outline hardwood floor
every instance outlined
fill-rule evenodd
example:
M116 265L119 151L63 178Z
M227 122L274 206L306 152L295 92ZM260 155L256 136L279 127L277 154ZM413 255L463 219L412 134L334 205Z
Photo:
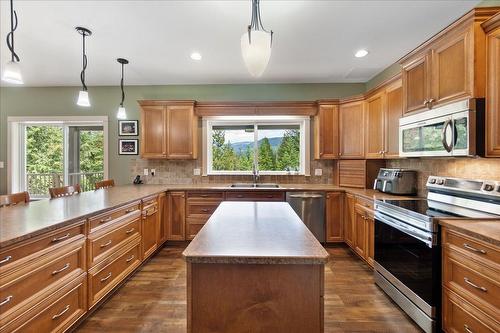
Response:
M77 333L98 332L151 332L186 333L186 277L185 264L181 255L183 247L164 247L159 253L158 253L124 284L107 302L76 329ZM332 257L325 270L325 333L350 332L392 332L405 333L422 331L374 284L371 270L346 247L338 246L327 248Z

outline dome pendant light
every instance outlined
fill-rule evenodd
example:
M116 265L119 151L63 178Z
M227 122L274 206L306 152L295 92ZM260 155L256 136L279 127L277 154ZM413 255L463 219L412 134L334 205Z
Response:
M14 32L17 28L18 23L17 14L13 7L13 0L10 0L10 17L11 27L10 31L7 35L6 39L8 48L11 53L11 59L5 66L4 71L2 76L2 80L9 83L16 84L20 85L24 83L22 77L19 65L19 56L15 53L14 48Z
M259 77L263 74L268 64L271 54L271 50L273 35L273 31L268 31L263 27L260 15L260 9L259 0L252 0L252 16L251 23L248 27L248 31L241 36L241 48L243 59L248 70L252 76Z
M82 89L79 93L78 99L77 101L77 105L85 107L89 107L91 106L87 89L85 82L85 71L87 67L87 57L85 51L85 38L93 33L89 29L82 27L76 27L77 32L82 35L83 40L82 57L82 67L83 67L81 72L80 77L82 84Z
M123 105L125 97L124 88L123 83L124 85L124 65L129 63L130 62L126 59L122 58L117 58L117 62L121 64L121 79L120 84L122 97L121 100L116 117L118 118L116 119L127 119L126 110Z

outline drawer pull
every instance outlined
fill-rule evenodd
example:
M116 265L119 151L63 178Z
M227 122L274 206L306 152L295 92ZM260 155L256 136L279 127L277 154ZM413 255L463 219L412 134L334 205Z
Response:
M130 208L132 209L128 209L124 212L127 214L132 212L136 210L135 208Z
M57 319L63 315L70 309L70 305L68 305L70 304L66 305L64 309L59 313L53 316L52 318L53 320Z
M111 216L100 220L100 223L105 223L111 221L112 217Z
M237 195L238 198L243 198L245 196L241 195Z
M110 271L107 276L99 280L102 282L104 282L109 279L112 275L112 274Z
M104 248L110 245L111 245L112 241L113 240L110 240L105 243L100 245L100 248Z
M201 194L200 197L201 197L205 198L209 196L206 194Z
M126 234L128 234L132 233L135 229L133 228L130 229L125 231Z
M0 306L2 306L8 303L12 300L13 296L12 295L8 295L10 296L7 296L4 300L0 302Z
M200 211L204 212L208 212L210 210L205 208Z
M12 258L13 257L9 255L4 258L5 259L0 260L0 264L3 264L9 262Z
M52 242L58 242L66 239L70 237L70 233L67 233L67 234L58 238L54 238L53 237Z
M487 289L485 287L479 286L472 282L466 277L464 277L464 279L465 283L466 283L471 286L475 288L484 292L487 292Z
M467 326L469 325L464 324L464 329L466 333L473 333L473 331Z
M267 198L273 198L273 195L267 195Z
M486 251L482 249L478 249L473 247L466 243L465 244L464 242L463 247L474 252L478 252L479 253L484 254L488 253Z
M66 270L70 267L70 263L66 263L61 269L56 270L52 272L52 275L57 275L57 274L62 272Z
M127 259L126 260L127 263L133 260L135 257L136 256L132 255Z

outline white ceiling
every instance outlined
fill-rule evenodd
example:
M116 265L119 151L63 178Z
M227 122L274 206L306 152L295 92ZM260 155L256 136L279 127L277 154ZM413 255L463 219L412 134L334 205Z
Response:
M275 32L271 59L267 70L261 78L255 79L248 74L240 55L240 38L250 21L250 0L230 1L82 1L37 1L15 0L14 5L19 17L19 27L15 34L15 47L20 57L25 84L29 86L46 86L79 85L79 73L81 69L81 36L74 31L74 26L86 26L94 32L87 42L88 66L86 78L88 85L115 85L119 83L120 68L115 58L124 57L131 61L126 68L126 85L141 85L220 83L234 83L365 82L431 36L451 23L477 4L478 0L406 1L293 1L261 0L261 12L264 26ZM0 59L3 65L10 58L4 37L10 29L9 0L0 0ZM360 59L353 57L354 52L361 48L369 49L369 55ZM199 51L204 58L198 62L189 59L192 51Z

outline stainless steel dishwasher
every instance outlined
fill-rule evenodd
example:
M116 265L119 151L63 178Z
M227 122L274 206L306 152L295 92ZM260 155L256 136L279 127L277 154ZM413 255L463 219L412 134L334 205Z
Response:
M286 200L308 228L320 242L325 242L325 197L324 193L316 192L286 192Z

